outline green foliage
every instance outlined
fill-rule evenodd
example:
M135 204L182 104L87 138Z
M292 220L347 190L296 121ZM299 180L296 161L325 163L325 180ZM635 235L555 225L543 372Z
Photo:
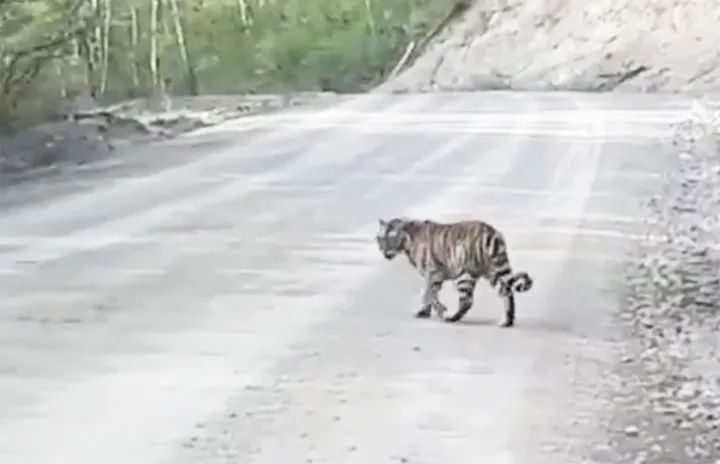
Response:
M68 44L72 38L80 34L90 22L87 17L82 15L80 9L82 2L78 0L31 1L0 0L0 115L10 111L17 98L32 85L48 64L55 60L66 56Z
M61 93L70 96L97 89L104 55L104 21L110 13L107 58L107 78L102 97L106 100L117 100L133 95L150 95L157 91L151 71L151 3L159 5L156 39L160 82L170 79L170 93L187 94L192 90L191 75L196 79L199 93L269 92L304 90L362 91L381 80L393 67L409 42L422 36L450 11L458 0L177 0L180 23L184 32L189 64L180 51L170 0L47 0L26 1L0 0L0 68L20 51L54 40L58 42L51 53L47 50L36 74L47 78L13 83L14 87L30 88L44 95L60 97ZM92 17L92 21L68 23L68 14L79 16L77 4L82 4L81 11ZM137 45L132 44L132 31L134 24L137 28Z
M407 0L371 0L369 13L364 0L278 0L260 7L257 0L248 0L252 22L247 25L241 24L236 2L219 2L186 16L189 46L196 62L199 80L205 92L232 92L327 89L345 91L360 91L377 82L392 68L409 41L423 34L453 6L453 1ZM165 73L178 76L177 63L167 63Z

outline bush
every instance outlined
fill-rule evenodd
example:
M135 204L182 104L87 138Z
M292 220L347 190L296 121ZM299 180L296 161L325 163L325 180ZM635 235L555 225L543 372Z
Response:
M107 103L130 97L169 92L176 95L203 93L245 93L326 90L345 92L363 91L382 80L397 62L409 42L422 36L449 12L459 0L123 0L52 0L19 2L0 0L0 20L14 16L22 27L0 26L0 43L13 43L10 47L0 45L0 63L7 63L22 49L29 49L44 41L61 39L62 44L44 55L41 61L24 65L37 68L31 78L15 82L5 99L19 100L24 111L45 112L57 106L59 100L85 94ZM68 13L73 18L85 18L68 27Z

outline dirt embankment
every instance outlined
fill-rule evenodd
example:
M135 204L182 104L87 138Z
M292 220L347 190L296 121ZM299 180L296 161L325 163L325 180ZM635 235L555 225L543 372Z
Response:
M602 0L591 2L567 0L475 0L469 10L432 40L424 54L396 78L377 88L382 91L483 90L492 89L675 92L715 92L720 86L720 52L716 46L720 41L720 9L716 0Z
M52 168L61 164L80 165L102 160L110 156L113 151L124 146L171 138L198 128L211 126L227 120L304 104L328 97L332 97L332 93L319 93L307 92L284 96L272 95L210 95L194 97L174 97L159 103L146 99L136 99L104 107L88 104L70 109L60 119L13 132L0 133L0 188L4 184L23 177L28 172Z

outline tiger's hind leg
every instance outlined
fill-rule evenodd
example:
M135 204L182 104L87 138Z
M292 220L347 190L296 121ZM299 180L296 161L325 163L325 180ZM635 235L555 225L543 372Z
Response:
M454 323L460 321L472 307L473 303L475 286L476 288L477 278L471 276L467 274L463 274L455 281L455 285L458 292L458 309L456 313L450 316L445 317L445 322Z
M499 294L503 299L505 308L504 317L499 325L502 327L512 327L515 323L515 303L514 294L517 292L526 292L532 288L533 282L529 275L525 272L520 272L508 278L507 275L502 275L497 279Z
M512 327L515 322L515 301L514 296L513 279L505 280L501 278L497 281L498 287L498 292L500 297L503 298L504 308L504 315L499 324L499 326L505 328Z
M515 318L515 304L514 295L511 291L509 294L504 296L504 318L500 322L500 327L506 328L514 326Z

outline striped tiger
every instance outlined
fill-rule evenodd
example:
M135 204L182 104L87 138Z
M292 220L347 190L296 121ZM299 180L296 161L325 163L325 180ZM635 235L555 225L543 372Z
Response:
M529 291L534 283L526 271L513 273L509 260L506 242L501 232L486 222L477 220L469 220L450 223L441 223L429 220L420 220L405 218L393 218L389 220L379 219L379 230L375 239L385 259L391 260L403 252L412 266L418 270L425 280L420 307L415 316L421 318L429 318L434 309L437 316L451 323L460 321L472 307L474 290L479 279L486 278L504 300L505 308L504 317L499 325L503 327L512 327L515 322L515 308L514 293ZM446 315L447 309L439 300L439 293L444 282L452 279L458 292L458 309L453 315Z

